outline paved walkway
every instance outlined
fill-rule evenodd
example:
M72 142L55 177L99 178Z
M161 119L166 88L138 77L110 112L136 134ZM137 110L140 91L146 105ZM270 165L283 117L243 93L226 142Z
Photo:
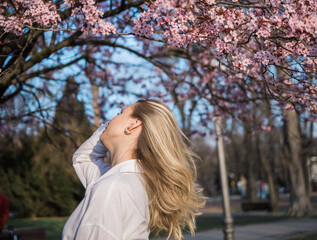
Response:
M272 223L253 224L244 226L235 226L234 239L237 240L282 240L287 239L291 236L297 236L303 234L303 235L312 232L316 232L316 240L317 238L317 219L291 219L293 220L280 221ZM218 229L216 230L212 230L200 232L196 233L196 237L192 237L189 235L185 235L185 240L193 240L191 239L200 240L224 240L222 229Z
M317 238L317 219L290 219L292 220L279 221L271 223L254 224L250 225L242 226L235 226L234 239L237 240L286 240L293 236L295 237L304 235L308 234L312 232L316 232L316 240ZM224 240L222 229L215 229L196 233L196 237L192 237L189 235L185 235L185 240Z

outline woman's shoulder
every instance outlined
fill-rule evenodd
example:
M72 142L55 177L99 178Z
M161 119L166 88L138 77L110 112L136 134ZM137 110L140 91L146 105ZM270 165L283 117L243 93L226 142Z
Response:
M105 192L106 191L116 191L116 192L120 191L129 192L133 192L139 188L143 188L143 186L142 182L140 178L140 174L134 173L118 173L111 175L102 177L94 184L93 189L99 191Z

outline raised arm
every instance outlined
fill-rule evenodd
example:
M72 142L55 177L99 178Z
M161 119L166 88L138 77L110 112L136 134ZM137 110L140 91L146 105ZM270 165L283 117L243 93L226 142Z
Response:
M81 145L73 155L73 165L77 175L85 188L90 184L95 182L100 176L110 169L111 165L104 162L105 156L106 158L107 150L100 141L100 136L104 130L107 125L103 124L96 130L92 136Z

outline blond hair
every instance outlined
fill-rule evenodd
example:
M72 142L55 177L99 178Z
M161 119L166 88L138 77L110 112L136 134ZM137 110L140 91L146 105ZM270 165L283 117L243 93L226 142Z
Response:
M196 174L195 159L199 158L187 145L190 141L181 130L175 118L166 105L158 101L152 100L139 100L134 106L132 117L142 120L142 131L138 140L137 153L138 162L143 170L145 186L149 200L150 221L149 225L149 229L157 235L161 232L168 233L168 239L172 238L179 239L183 239L182 229L187 227L192 235L194 235L196 226L195 220L195 216L200 215L199 209L205 205L205 198L202 194L202 190L194 186L196 178Z

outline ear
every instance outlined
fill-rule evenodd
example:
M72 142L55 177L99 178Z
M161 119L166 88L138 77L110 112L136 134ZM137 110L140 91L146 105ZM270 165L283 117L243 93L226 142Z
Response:
M138 119L133 119L130 123L128 127L129 132L130 131L135 129L141 126L142 125L142 121Z

